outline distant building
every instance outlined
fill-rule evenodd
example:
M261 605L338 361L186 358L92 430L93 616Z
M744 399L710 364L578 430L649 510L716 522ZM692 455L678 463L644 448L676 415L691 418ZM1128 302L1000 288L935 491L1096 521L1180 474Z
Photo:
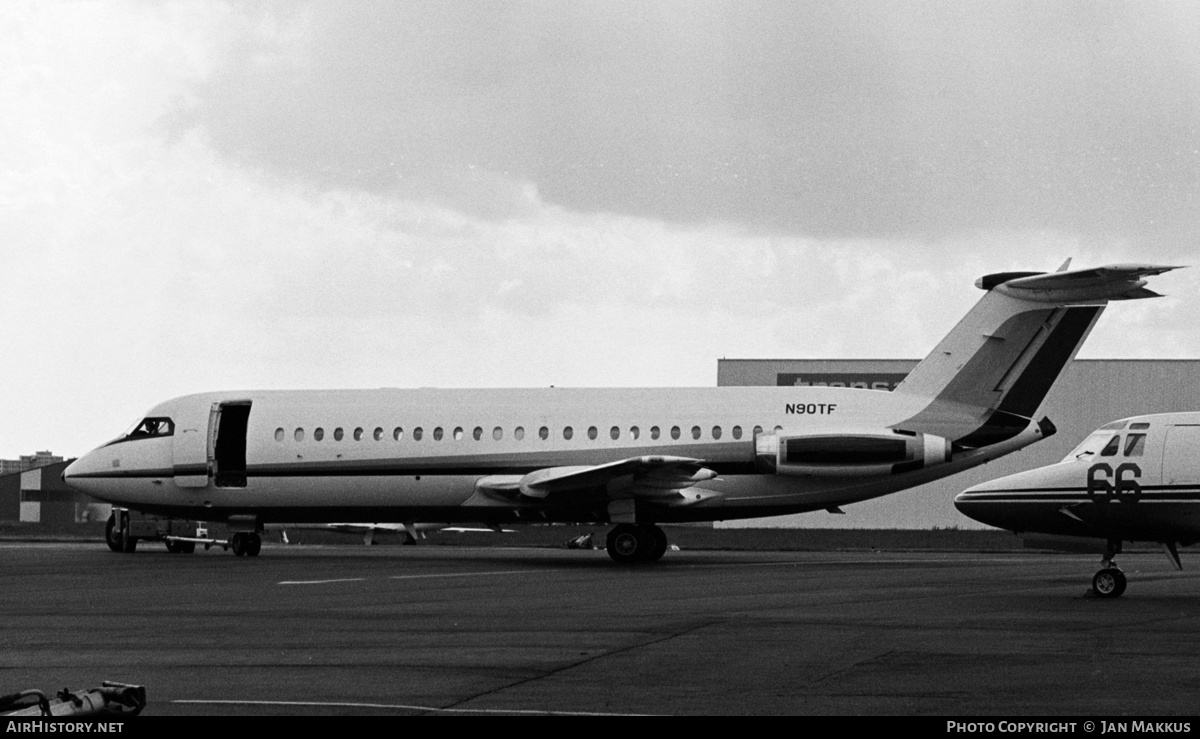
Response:
M109 516L110 506L101 503L69 487L62 481L62 474L70 460L30 469L23 472L0 476L0 521L39 524L45 529L68 531L74 526L104 520Z
M46 466L64 461L63 457L55 455L50 450L45 451L39 451L32 455L23 455L17 460L0 460L0 475L12 474Z

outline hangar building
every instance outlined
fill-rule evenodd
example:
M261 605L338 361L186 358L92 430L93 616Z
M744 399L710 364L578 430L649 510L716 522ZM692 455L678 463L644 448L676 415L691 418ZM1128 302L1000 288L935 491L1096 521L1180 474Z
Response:
M1039 410L1037 417L1048 416L1059 433L1013 454L951 477L888 496L843 507L844 515L816 512L771 518L721 522L718 527L871 528L987 528L959 514L951 502L957 493L983 481L1058 462L1093 430L1113 420L1140 414L1200 410L1200 360L1123 360L1095 359L1077 360L1068 365ZM863 392L890 392L920 360L721 359L718 363L718 386L773 386L824 385L862 388Z
M60 530L67 532L75 525L106 519L109 513L109 507L67 486L62 480L62 473L73 459L23 471L0 476L0 522L16 522L41 524L52 533Z

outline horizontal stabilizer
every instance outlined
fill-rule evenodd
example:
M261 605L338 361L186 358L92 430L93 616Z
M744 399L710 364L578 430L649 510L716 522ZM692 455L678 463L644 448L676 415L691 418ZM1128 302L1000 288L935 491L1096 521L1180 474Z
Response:
M1154 298L1163 297L1163 295L1155 292L1146 288L1136 288L1120 296L1111 299L1115 300Z
M1160 297L1157 293L1144 289L1144 277L1156 275L1180 268L1180 266L1169 266L1134 264L1119 264L1095 268L1049 273L1003 273L982 277L975 284L982 289L990 290L1024 300L1042 303L1068 303Z

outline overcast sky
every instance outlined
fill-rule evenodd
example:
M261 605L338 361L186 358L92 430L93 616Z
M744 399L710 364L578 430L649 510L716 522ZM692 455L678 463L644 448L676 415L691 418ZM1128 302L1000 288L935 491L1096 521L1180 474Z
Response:
M112 437L156 402L187 393L223 389L412 386L712 386L718 357L922 357L981 294L971 283L984 273L1127 262L1197 264L1200 246L1200 4L1193 2L645 2L394 2L5 2L0 5L0 399L0 458L44 449L74 457ZM1152 286L1169 298L1110 306L1081 357L1200 358L1199 267L1159 277Z

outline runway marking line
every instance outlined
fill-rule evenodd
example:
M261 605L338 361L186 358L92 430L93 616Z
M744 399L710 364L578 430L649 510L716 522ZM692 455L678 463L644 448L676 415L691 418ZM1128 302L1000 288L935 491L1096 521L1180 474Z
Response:
M169 701L174 704L211 705L273 706L302 707L395 709L442 713L523 715L605 716L629 716L646 714L613 713L576 711L494 709L444 708L405 704L389 704L346 702L310 702L288 701L236 700L217 700L182 699Z
M401 580L430 579L439 578L511 575L528 574L539 574L547 570L511 570L509 571L488 571L457 573L438 573L415 575L401 575L389 576L384 579ZM331 584L349 582L361 582L369 579L362 577L348 578L313 580L279 581L277 585L310 585Z
M680 569L720 569L766 566L800 567L816 564L870 565L887 564L923 564L931 561L955 563L957 559L917 558L889 559L877 560L866 559L854 560L843 558L827 558L807 561L799 560L740 563L711 563L687 565ZM550 571L563 571L563 569L531 569L526 570L487 571L452 573L436 573L413 575L399 575L387 576L383 579L396 580L406 580L469 577L538 574ZM367 581L367 577L310 580L280 581L277 585L317 585ZM1027 560L1017 557L986 557L980 556L965 564L975 565L981 562L1022 562Z
M386 579L404 580L413 579L425 579L449 577L460 577L483 576L527 574L539 574L550 570L531 570L490 571L476 572L413 575L404 575L390 576Z

